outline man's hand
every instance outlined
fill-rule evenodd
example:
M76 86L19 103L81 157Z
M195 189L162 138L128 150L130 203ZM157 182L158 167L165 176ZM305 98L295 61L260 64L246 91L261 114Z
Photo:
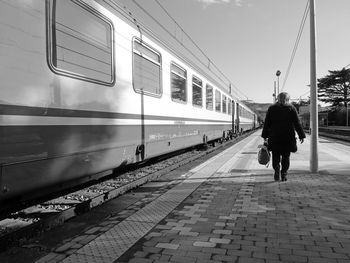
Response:
M301 145L304 141L303 137L301 140L300 138L300 140Z

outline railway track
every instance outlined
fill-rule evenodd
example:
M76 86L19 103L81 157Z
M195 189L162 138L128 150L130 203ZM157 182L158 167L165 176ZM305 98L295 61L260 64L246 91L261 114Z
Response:
M76 216L87 212L92 209L137 187L155 179L167 173L210 153L217 151L223 147L228 147L251 134L247 133L232 140L226 141L220 144L216 147L211 146L205 149L194 149L166 159L158 162L151 162L142 167L127 171L117 175L109 176L104 180L89 186L31 206L11 213L7 217L0 221L0 252L12 246L19 245L32 237L55 227Z
M319 135L322 136L329 138L335 139L346 142L350 142L350 131L349 129L331 128L326 128L320 127L319 130Z
M334 127L336 128L328 127L319 127L319 131L318 133L320 137L330 138L333 139L344 142L350 142L350 129L343 128ZM305 132L310 134L310 130L305 130Z

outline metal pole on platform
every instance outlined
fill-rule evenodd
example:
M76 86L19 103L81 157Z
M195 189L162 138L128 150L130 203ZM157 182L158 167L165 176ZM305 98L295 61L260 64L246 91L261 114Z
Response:
M310 157L310 173L318 173L318 120L317 89L316 66L316 43L315 16L316 18L315 9L315 4L314 0L310 0L310 104L311 138L311 143L310 150L311 148Z
M346 126L348 126L348 103L346 100L345 104L346 102Z

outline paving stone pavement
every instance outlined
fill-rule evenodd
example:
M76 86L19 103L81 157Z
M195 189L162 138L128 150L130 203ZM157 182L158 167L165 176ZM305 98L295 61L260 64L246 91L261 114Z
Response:
M320 172L312 175L308 170L309 160L308 156L309 148L307 140L293 156L287 182L277 182L273 180L272 169L259 165L256 160L257 146L261 138L257 133L172 180L152 183L141 188L150 187L148 192L137 202L85 231L80 235L64 241L50 253L35 262L73 262L158 263L173 262L184 263L189 262L202 263L250 263L298 262L313 263L350 263L350 146L326 141L320 146Z
M350 182L348 176L340 175L318 174L317 175L298 173L291 175L287 182L274 182L270 173L246 174L234 172L227 173L216 173L209 179L200 185L191 195L130 249L114 262L146 263L181 262L215 263L222 262L246 263L253 262L261 263L274 262L336 263L350 262Z

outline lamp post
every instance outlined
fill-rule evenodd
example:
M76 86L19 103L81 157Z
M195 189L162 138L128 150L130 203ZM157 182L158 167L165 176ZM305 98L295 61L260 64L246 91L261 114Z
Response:
M316 65L316 31L315 29L316 25L315 18L316 14L315 13L315 0L310 0L310 60L310 118L311 126L310 161L310 169L311 173L318 173L318 122L317 99L318 95L317 90Z
M281 73L280 69L279 71L278 69L276 73L277 79L277 95L278 95L280 91L279 90L279 77Z

